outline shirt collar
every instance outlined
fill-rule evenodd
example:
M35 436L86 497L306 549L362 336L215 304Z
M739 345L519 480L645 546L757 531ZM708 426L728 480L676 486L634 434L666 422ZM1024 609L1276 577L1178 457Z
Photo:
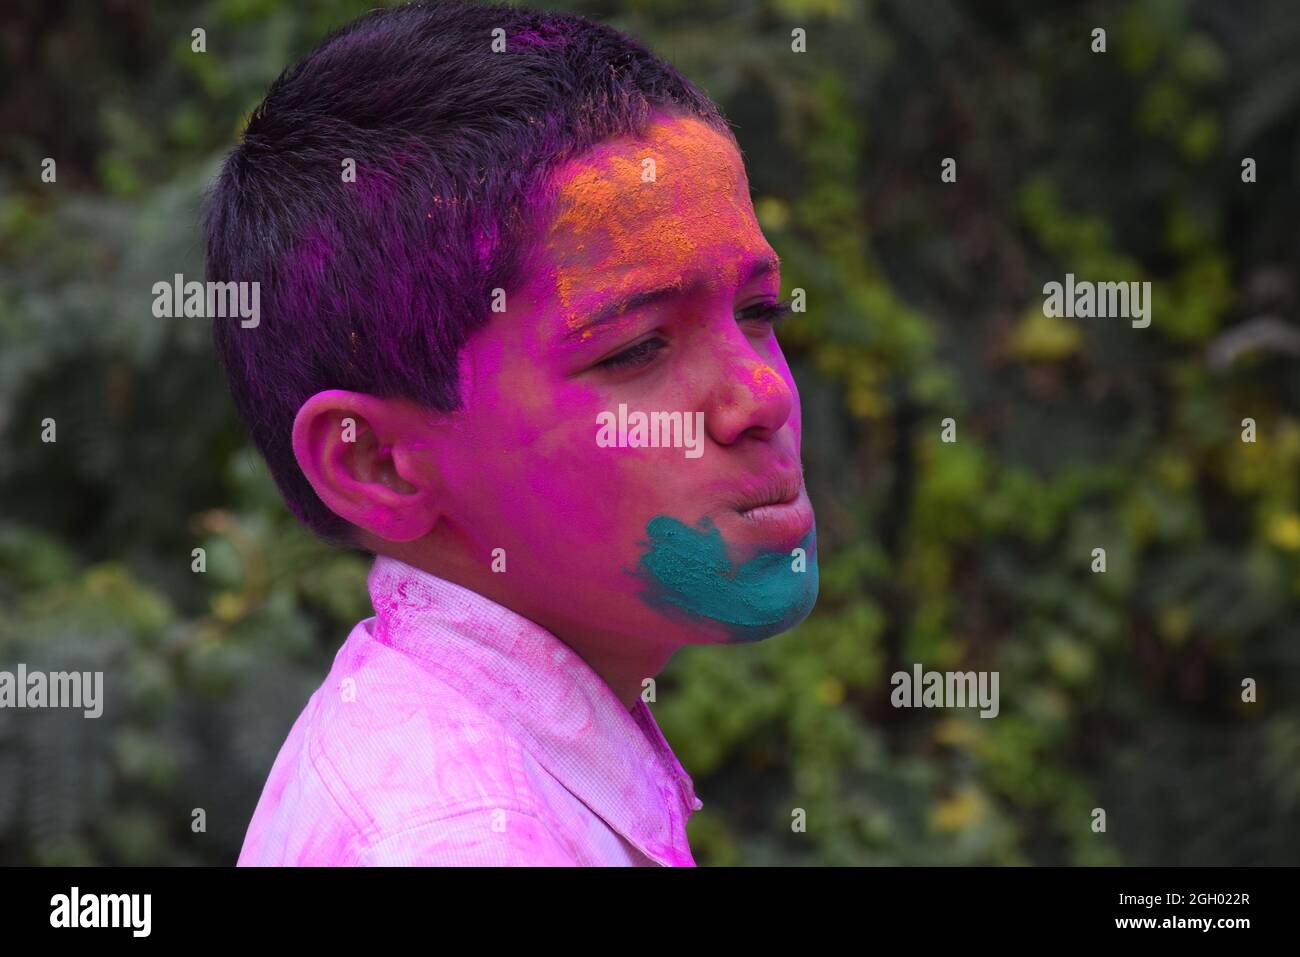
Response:
M686 834L686 820L701 807L691 780L674 755L643 698L631 712L584 660L545 628L478 593L386 556L378 556L368 577L376 619L373 635L381 643L419 659L428 670L482 707L511 731L557 780L645 855L664 865L693 864Z

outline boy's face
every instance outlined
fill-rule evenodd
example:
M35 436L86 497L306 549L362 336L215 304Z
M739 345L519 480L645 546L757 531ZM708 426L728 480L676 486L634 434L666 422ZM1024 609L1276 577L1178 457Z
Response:
M560 202L535 247L525 282L468 342L460 358L464 408L434 443L447 530L485 572L472 586L561 635L578 628L663 644L761 639L793 626L810 612L818 589L813 513L801 477L799 396L764 307L780 300L776 257L755 220L743 163L732 143L698 120L661 115L644 139L612 139L556 171ZM615 305L627 296L658 291L620 312ZM490 571L495 549L504 549L505 572Z

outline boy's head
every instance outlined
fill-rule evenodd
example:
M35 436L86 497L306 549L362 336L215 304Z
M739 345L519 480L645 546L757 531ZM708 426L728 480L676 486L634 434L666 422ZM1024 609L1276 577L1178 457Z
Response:
M239 409L294 514L323 536L388 554L478 590L562 635L591 630L671 647L687 642L761 639L796 624L817 596L816 533L801 475L799 398L772 328L782 311L778 264L754 217L743 163L728 126L707 97L636 41L582 18L448 0L372 13L329 39L274 83L214 186L207 222L209 280L260 282L262 322L254 329L217 320L214 335Z

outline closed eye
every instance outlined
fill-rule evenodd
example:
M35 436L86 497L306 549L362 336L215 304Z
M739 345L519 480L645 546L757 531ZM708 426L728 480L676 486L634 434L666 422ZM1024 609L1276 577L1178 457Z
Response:
M615 370L634 368L645 365L652 361L658 353L669 344L661 337L654 337L643 341L596 364L596 368ZM792 314L791 299L777 302L760 303L747 307L736 314L738 321L763 323L775 327Z
M598 363L596 368L613 369L631 368L644 365L652 360L661 349L667 346L667 342L660 337L655 337L641 342Z

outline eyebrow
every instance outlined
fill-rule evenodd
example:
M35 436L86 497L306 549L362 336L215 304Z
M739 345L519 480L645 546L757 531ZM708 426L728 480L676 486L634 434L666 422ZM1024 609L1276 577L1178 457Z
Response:
M703 285L704 277L697 277L688 283L684 283L680 280L632 293L605 304L594 311L579 325L570 329L564 337L565 342L577 338L599 326L607 324L623 313L669 298L688 294ZM772 254L751 261L741 283L745 285L767 274L779 271L780 258Z

